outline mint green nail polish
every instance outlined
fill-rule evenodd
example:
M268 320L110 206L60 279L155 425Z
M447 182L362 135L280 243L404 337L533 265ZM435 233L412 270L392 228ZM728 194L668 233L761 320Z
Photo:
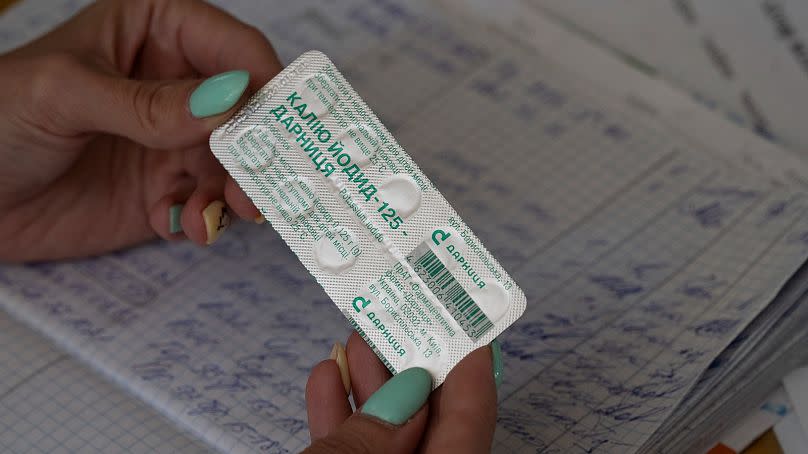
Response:
M492 355L492 362L493 374L496 387L499 388L502 382L503 378L503 365L501 347L499 341L495 338L490 344Z
M181 223L181 218L182 210L184 206L183 204L176 204L171 206L169 210L169 232L172 234L178 233L183 231Z
M198 86L191 95L189 102L190 111L194 117L199 118L207 117L224 113L236 104L246 89L249 82L249 72L242 70L236 70L227 72L211 77Z
M413 416L425 403L431 391L432 378L428 371L422 368L416 367L402 371L390 379L367 400L362 408L362 413L377 418L394 425L401 425Z

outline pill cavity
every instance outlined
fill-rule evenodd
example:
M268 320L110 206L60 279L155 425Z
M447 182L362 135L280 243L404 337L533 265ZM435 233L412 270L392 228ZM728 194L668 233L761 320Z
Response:
M317 116L318 119L322 119L329 115L327 106L323 103L318 95L321 91L320 87L320 83L317 79L317 75L312 75L301 82L296 88L298 93L301 97L301 103L306 103L306 111L313 113Z
M313 190L314 186L305 178L291 178L283 181L275 191L280 201L279 205L283 209L282 216L291 220L296 220L311 212L314 208L317 198Z
M391 207L395 209L397 214L403 218L407 218L411 216L417 211L421 204L421 192L412 178L408 175L393 175L384 181L381 185L379 191L381 199L389 203Z
M270 135L268 128L261 126L256 126L245 130L236 138L236 145L241 153L245 158L245 163L241 166L247 169L255 171L262 171L272 165L276 154L276 147Z
M475 288L468 293L488 318L494 324L506 314L510 304L508 293L501 284L487 280L484 288Z
M447 366L449 353L442 341L441 335L433 335L428 337L426 343L422 343L420 347L416 346L409 342L407 352L400 360L399 370L405 370L414 367L420 367L425 369L434 377L438 376Z
M357 124L349 127L343 132L338 135L338 140L342 143L343 149L340 155L347 155L350 159L350 161L344 157L337 156L338 162L342 167L349 162L363 168L369 164L375 157L378 152L380 141L374 132L366 124Z
M315 260L321 269L333 274L340 274L345 272L351 268L356 262L356 257L355 253L358 249L358 242L353 232L343 229L338 232L332 231L330 236L324 236L317 241L314 246L314 256Z

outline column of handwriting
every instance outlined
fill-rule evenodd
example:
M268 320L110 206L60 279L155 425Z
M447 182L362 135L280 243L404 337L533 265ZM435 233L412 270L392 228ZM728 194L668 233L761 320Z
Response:
M527 407L540 415L528 432L540 440L563 450L600 448L618 453L624 444L639 445L658 427L707 365L770 300L771 291L781 280L763 260L777 261L779 273L791 274L799 264L799 252L770 249L775 240L786 243L787 231L795 221L794 214L775 222L770 208L782 204L782 198L766 197L765 188L748 187L748 180L722 176L716 181L704 182L628 242L549 297L540 299L523 325L505 337L504 350L519 359L538 356L539 360L521 365L539 372L529 384L515 385L516 391L506 400L504 417L517 433L527 427L519 416ZM766 225L751 234L752 228L769 215ZM731 309L743 305L744 312Z
M185 280L174 289L170 300L152 306L147 316L132 331L148 334L139 346L126 346L133 354L119 357L131 380L137 381L146 395L168 395L162 410L193 428L202 427L200 419L213 424L227 434L224 438L213 432L201 433L210 443L224 447L228 440L235 440L245 446L278 453L298 451L308 442L305 419L304 387L309 368L326 357L334 341L346 338L349 329L330 300L276 235L271 242L261 239L256 226L240 225L234 229L260 243L261 254L242 259L236 266L229 266L227 260L210 260L196 270L194 278Z

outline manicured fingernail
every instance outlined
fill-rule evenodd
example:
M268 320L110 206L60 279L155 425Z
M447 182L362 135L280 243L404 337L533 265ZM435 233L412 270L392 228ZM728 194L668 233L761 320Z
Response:
M266 220L263 215L259 215L253 219L256 224L262 224L266 222Z
M200 84L190 96L189 105L192 115L197 118L209 117L223 113L232 108L239 100L248 86L249 80L249 72L242 70L227 72L211 77Z
M169 212L169 232L172 234L178 233L183 231L181 223L181 216L184 205L182 204L175 204L170 207Z
M226 205L221 201L213 201L202 212L203 219L206 227L208 245L213 244L227 228L230 224L230 217L227 211Z
M402 371L390 379L367 400L362 408L362 413L377 418L394 425L401 425L411 418L425 403L431 391L432 378L428 371L422 368L416 367Z
M345 350L340 342L336 342L333 347L330 355L330 359L335 360L339 368L341 377L346 393L349 394L351 387L351 382Z
M497 388L499 388L502 382L503 378L503 365L501 347L499 341L495 338L490 344L492 355L492 364L494 380Z

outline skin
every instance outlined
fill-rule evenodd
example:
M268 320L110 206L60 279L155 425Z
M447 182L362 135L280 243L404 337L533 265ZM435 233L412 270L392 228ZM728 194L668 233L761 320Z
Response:
M496 420L496 389L493 378L490 348L486 346L476 350L463 359L450 373L442 385L432 393L427 403L406 424L396 427L353 411L342 383L336 362L330 359L319 363L312 371L307 384L306 398L312 446L304 452L308 454L343 453L435 453L458 452L474 454L490 452ZM388 370L359 335L354 332L345 345L351 380L351 389L357 408L361 408L365 401L391 377Z
M204 246L208 238L201 213L210 202L221 199L236 216L252 220L260 213L211 154L207 142L210 133L239 107L212 118L194 119L187 105L191 93L207 77L239 68L252 74L246 96L266 84L282 67L264 34L211 6L196 0L106 0L94 4L47 35L0 57L0 161L0 262L27 262L82 257L113 251L157 237L172 240L189 239ZM307 453L436 452L489 452L496 418L496 393L491 370L490 348L485 347L472 353L453 370L442 387L432 393L428 403L405 424L397 428L352 411L334 361L324 361L313 369L306 389L313 445ZM354 334L348 342L347 353L356 404L360 405L390 377L386 369L362 340ZM184 202L181 220L184 233L169 234L169 207Z
M202 119L193 118L187 105L191 93L205 78L232 69L246 69L251 73L250 92L259 88L282 68L264 35L212 6L193 0L113 0L96 3L59 28L31 43L0 58L0 161L0 211L0 260L18 262L77 257L105 253L159 236L169 240L187 238L204 246L207 236L201 212L213 200L223 200L239 217L253 219L260 213L218 163L206 144L211 131L233 113ZM169 206L185 202L182 218L184 234L169 234Z

